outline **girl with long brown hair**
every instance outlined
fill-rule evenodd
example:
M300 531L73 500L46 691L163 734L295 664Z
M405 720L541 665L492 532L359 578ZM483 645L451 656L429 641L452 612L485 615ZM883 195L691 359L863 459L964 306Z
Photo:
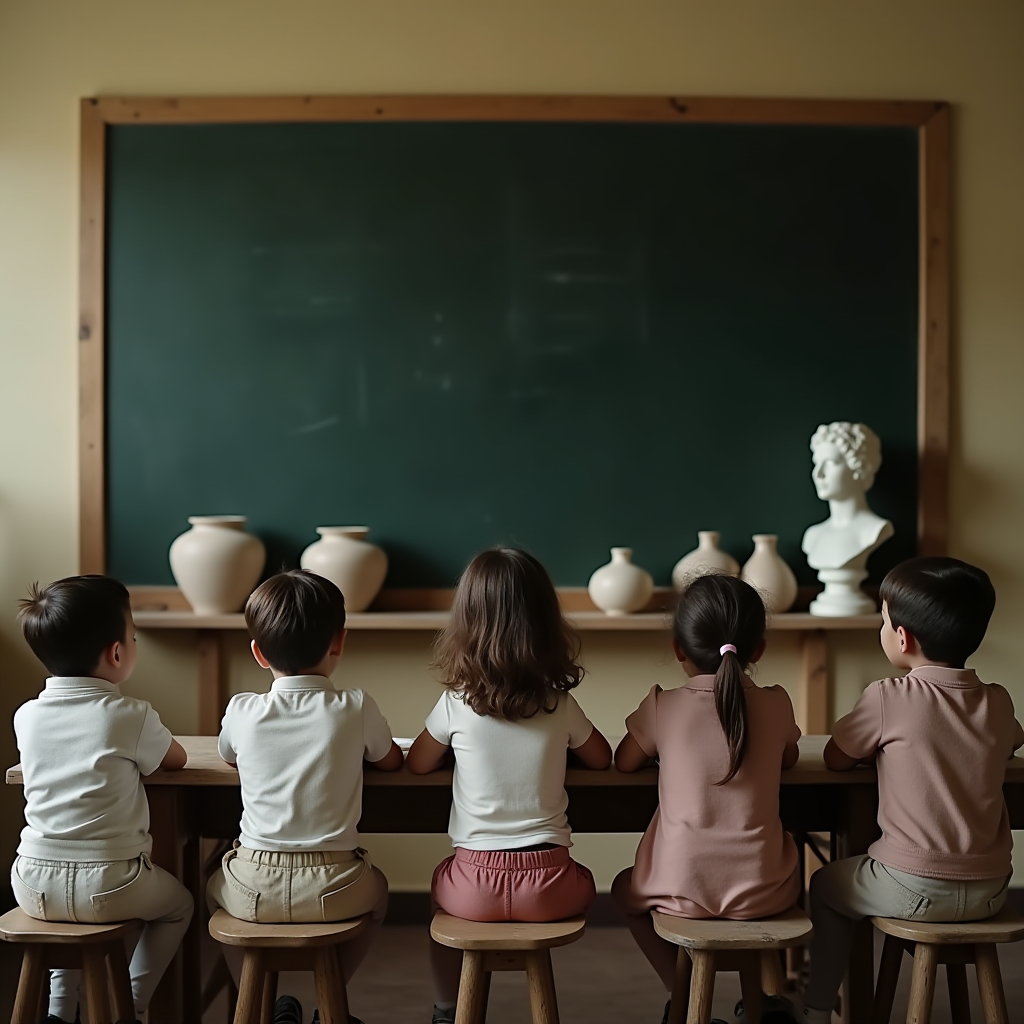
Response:
M408 754L407 765L416 774L439 769L451 751L454 755L453 802L449 830L456 853L437 866L432 883L433 903L454 916L477 921L553 921L584 913L596 896L592 873L569 858L570 834L564 785L567 749L586 767L605 770L611 762L611 748L570 694L583 678L577 639L562 616L555 590L543 566L525 551L497 547L478 554L465 571L456 590L450 622L438 641L434 663L446 688ZM431 957L435 990L434 1024L454 1021L462 953L431 942Z
M780 686L758 687L746 672L765 651L766 610L758 592L737 577L711 574L693 580L680 596L674 619L673 650L688 678L687 685L666 692L655 686L626 722L627 732L615 754L617 769L633 772L659 759L659 806L638 848L634 867L618 874L611 890L640 948L671 993L677 949L654 932L650 910L688 918L754 919L778 914L795 903L800 887L796 846L778 818L781 772L797 763L799 731L788 694Z

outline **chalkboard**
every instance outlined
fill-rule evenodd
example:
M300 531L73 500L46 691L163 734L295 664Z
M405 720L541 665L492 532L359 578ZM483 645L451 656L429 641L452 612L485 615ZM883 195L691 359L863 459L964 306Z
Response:
M542 558L558 585L583 585L615 545L627 545L662 584L699 529L720 529L724 547L743 560L754 532L779 533L781 552L804 582L815 579L798 547L804 528L828 514L810 482L809 437L818 423L843 418L868 422L882 438L884 462L870 497L873 509L895 522L896 536L872 557L873 578L915 551L917 502L918 144L914 128L690 124L410 122L111 126L107 136L107 263L106 462L108 571L132 584L171 584L166 549L192 514L243 513L268 546L268 572L294 565L318 525L367 524L390 556L389 587L450 586L476 550L498 542L521 544Z

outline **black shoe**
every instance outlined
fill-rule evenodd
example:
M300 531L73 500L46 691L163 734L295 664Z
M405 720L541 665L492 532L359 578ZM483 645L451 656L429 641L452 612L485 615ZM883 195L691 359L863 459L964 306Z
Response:
M432 1024L454 1024L456 1011L455 1007L444 1009L440 1009L435 1005L433 1009Z
M301 1004L294 996L286 995L278 998L274 1005L273 1024L303 1024L303 1017Z
M794 1024L797 1020L792 1002L784 996L773 996L763 995L761 1024ZM735 1004L734 1015L738 1024L746 1024L746 1017L742 999Z
M316 1008L313 1013L312 1024L320 1024L319 1010ZM364 1024L364 1022L358 1018L350 1014L349 1019L349 1024Z

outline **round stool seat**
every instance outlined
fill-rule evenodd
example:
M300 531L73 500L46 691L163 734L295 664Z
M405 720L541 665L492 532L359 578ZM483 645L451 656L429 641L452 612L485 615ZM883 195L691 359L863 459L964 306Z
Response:
M1024 917L1003 908L997 915L984 920L969 922L929 922L877 917L871 919L874 926L884 933L907 942L935 945L994 944L1015 942L1024 939Z
M143 922L136 920L99 924L87 924L43 921L30 917L21 908L16 908L0 916L0 940L24 944L75 944L82 945L111 942L140 929Z
M753 951L788 948L804 944L812 931L812 923L799 908L793 908L771 918L745 921L718 919L688 919L652 911L653 924L658 935L671 943L688 949Z
M243 947L286 948L312 948L336 945L353 939L363 931L371 919L369 914L346 921L323 923L312 922L295 924L283 923L252 923L235 918L222 909L218 909L209 920L209 932L214 939L223 944Z
M580 917L549 923L499 922L473 922L451 916L439 910L433 917L430 936L440 944L454 948L473 951L530 951L548 949L573 943L583 936L585 929L585 919Z

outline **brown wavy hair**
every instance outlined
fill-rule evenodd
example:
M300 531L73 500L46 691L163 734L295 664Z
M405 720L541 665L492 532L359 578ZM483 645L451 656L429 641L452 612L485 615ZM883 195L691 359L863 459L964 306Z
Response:
M450 621L436 643L433 665L445 686L457 693L475 713L513 721L534 716L538 711L553 712L557 706L557 695L577 687L585 674L579 662L579 640L562 615L555 588L539 560L521 549L498 547L480 552L465 570L456 589Z

